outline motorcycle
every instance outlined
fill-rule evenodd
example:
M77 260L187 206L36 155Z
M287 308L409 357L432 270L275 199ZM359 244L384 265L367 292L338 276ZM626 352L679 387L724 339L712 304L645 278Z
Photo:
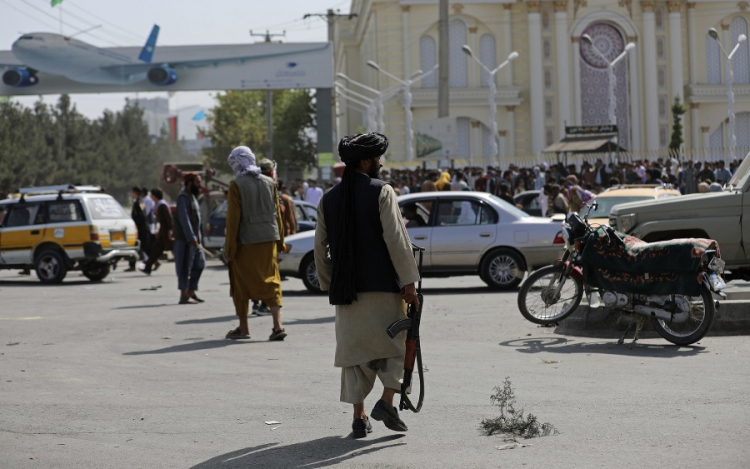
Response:
M688 345L699 341L710 329L718 303L714 301L712 293L726 297L722 290L726 286L722 277L724 266L718 246L714 240L691 239L646 243L636 238L619 233L607 225L592 227L588 222L588 215L598 207L595 201L582 219L577 213L568 214L562 226L562 235L565 241L565 253L554 264L540 269L530 275L519 291L518 306L523 316L533 323L544 325L555 324L571 315L580 304L585 291L591 307L600 307L600 298L604 306L623 314L633 315L629 325L618 343L622 345L636 318L637 324L633 342L637 340L646 318L650 319L653 327L660 336L676 345Z

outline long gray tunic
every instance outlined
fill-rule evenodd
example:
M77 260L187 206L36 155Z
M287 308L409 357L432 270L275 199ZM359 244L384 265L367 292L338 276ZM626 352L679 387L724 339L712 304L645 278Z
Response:
M377 292L358 293L358 300L350 305L336 305L336 336L337 344L334 363L335 367L346 367L358 365L377 359L403 356L405 352L405 334L400 334L396 339L390 339L386 333L386 329L392 322L405 317L406 306L399 293ZM384 239L392 262L402 285L414 283L419 280L419 272L412 252L410 239L405 227L398 205L396 195L391 186L384 186L379 197L379 210ZM323 204L319 204L318 211L314 251L318 277L322 291L327 291L330 286L332 274L332 265L328 249L328 237L323 210Z

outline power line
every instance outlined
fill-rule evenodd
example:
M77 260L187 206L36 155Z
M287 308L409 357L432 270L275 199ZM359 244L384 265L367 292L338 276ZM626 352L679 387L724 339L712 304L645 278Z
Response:
M46 16L58 21L59 19L38 7L30 3L26 0L20 0L25 4L33 8ZM86 33L93 37L107 43L116 46L121 45L90 33ZM61 23L72 28L77 29L75 25L68 23L62 20Z
M8 3L4 0L0 0L0 2L1 2L9 6L17 11L22 14L37 21L42 24L48 28L54 29L55 27L56 26L51 26L48 24L40 20L37 17L30 14L18 8L14 5Z
M131 36L140 40L142 39L142 35L137 34L131 31L125 29L121 27L116 24L106 20L78 6L74 3L66 3L66 6L71 6L87 14L97 20L105 24L107 24Z

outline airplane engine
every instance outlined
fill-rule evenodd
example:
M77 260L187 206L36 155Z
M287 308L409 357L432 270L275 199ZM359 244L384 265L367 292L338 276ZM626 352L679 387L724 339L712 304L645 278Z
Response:
M15 68L7 71L3 73L2 80L3 84L12 87L19 88L33 86L37 84L39 80L34 71L24 68Z
M153 84L157 86L167 86L173 84L177 81L178 77L176 71L169 67L165 65L163 66L155 67L148 71L147 77L149 81Z

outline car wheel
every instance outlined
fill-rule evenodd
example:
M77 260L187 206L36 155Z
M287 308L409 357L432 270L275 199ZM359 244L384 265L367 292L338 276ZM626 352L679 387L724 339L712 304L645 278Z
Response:
M36 258L35 268L37 275L40 281L45 284L58 284L62 282L67 273L67 268L64 256L58 251L53 249L49 249L41 252Z
M319 280L317 275L317 271L314 256L311 252L304 258L300 266L300 276L305 286L310 292L317 293L321 293Z
M101 281L109 275L111 268L110 264L108 264L97 262L91 262L82 268L83 275L93 282L97 282Z
M521 282L524 276L525 265L521 256L515 252L507 249L499 249L488 254L483 261L480 273L480 277L491 289L509 289L517 287Z

